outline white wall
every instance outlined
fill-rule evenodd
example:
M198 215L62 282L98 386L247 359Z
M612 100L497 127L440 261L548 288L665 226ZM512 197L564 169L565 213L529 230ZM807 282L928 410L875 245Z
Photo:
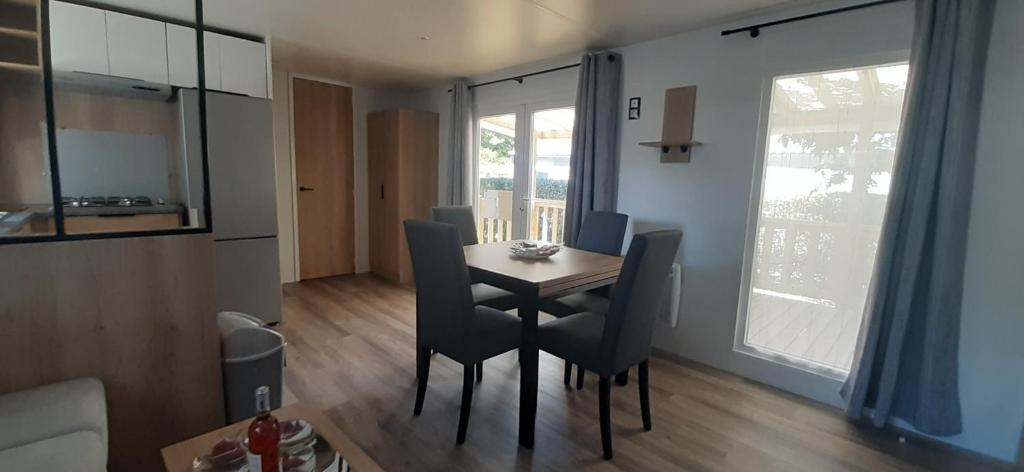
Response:
M290 122L289 124L290 97L287 71L273 69L273 101L272 105L277 204L278 238L281 280L283 284L297 280L295 253L295 233L293 225L293 215L294 195L292 183Z
M1024 305L1021 292L1024 285L1024 199L1021 195L1020 179L1024 174L1024 160L1019 138L1024 128L1024 27L1024 2L1017 0L999 0L991 41L981 116L963 299L960 354L960 389L964 420L964 433L954 438L950 442L1012 461L1018 452L1024 421Z

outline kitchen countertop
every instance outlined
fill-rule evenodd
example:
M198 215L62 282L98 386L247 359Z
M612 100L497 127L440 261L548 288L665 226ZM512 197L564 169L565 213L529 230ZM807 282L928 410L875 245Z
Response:
M110 216L124 216L150 214L181 214L186 210L179 204L167 204L165 205L113 207L100 206L94 207L63 207L65 217ZM0 219L0 235L15 233L35 218L47 218L53 215L52 207L43 205L29 205L18 211L13 211Z

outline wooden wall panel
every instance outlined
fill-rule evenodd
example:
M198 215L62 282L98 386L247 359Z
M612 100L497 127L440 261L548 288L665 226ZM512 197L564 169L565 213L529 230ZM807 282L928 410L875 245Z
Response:
M218 332L215 317L212 268L212 239L209 234L0 246L0 374L0 394L78 377L98 377L106 387L110 434L110 471L162 470L160 448L224 424Z

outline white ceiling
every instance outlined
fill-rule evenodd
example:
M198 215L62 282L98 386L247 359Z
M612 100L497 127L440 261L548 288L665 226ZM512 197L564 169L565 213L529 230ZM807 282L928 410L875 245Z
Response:
M773 8L813 0L205 0L205 21L210 25L272 37L274 61L293 70L310 71L357 83L417 86L461 76L470 76L587 50L614 47L666 36ZM194 0L100 0L106 3L182 18L191 18Z

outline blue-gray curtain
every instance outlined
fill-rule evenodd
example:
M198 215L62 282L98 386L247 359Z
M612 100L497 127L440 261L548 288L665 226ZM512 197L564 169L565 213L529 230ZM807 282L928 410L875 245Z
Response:
M575 246L584 214L590 211L614 211L616 207L619 163L619 141L618 130L622 67L621 55L611 52L585 54L581 60L576 101L574 129L570 161L570 175L568 183L563 238L567 246Z
M470 199L472 192L470 185L472 173L471 164L472 160L474 127L473 112L473 95L465 79L459 79L452 86L449 138L449 150L448 163L446 175L448 183L443 203L449 206L467 205L472 203Z
M847 414L853 419L868 418L880 428L892 418L900 418L922 432L935 435L952 435L962 431L958 383L958 351L964 263L974 168L977 127L994 0L918 0L910 63L910 74L887 211L851 374L841 391L848 401Z

